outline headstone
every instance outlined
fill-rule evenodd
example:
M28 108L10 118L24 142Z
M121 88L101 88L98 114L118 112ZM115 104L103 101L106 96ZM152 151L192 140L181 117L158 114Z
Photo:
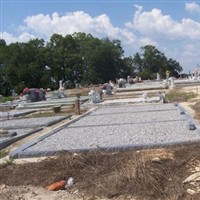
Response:
M167 69L166 74L166 79L168 83L170 73Z
M160 75L161 74L157 73L157 79L155 80L160 81Z
M62 83L62 80L60 80L59 83L59 89L60 91L64 90Z
M100 103L101 102L101 98L99 93L97 91L93 90L91 90L88 95L89 95L89 99L91 103Z
M123 78L119 78L121 79L118 79L118 82L119 88L125 88L126 87L125 84L125 80Z
M46 100L45 93L44 89L33 88L29 89L30 88L25 88L23 91L23 93L27 102L32 101L30 102L43 101L41 100Z
M175 87L174 79L175 78L171 77L169 79L169 87L172 89L176 88Z
M142 95L142 96L144 100L144 102L146 102L148 97L148 93L146 92L145 91Z
M112 93L112 87L109 83L105 83L102 87L102 92L107 95L111 95Z
M163 94L160 90L158 93L159 97L159 101L162 103L166 103L165 97L166 95L164 91Z

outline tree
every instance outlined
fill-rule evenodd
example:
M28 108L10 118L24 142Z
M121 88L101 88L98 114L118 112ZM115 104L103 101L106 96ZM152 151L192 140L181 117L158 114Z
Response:
M155 74L158 73L163 77L167 76L166 75L166 70L169 70L171 75L177 77L178 75L182 70L182 68L178 62L170 58L169 61L166 56L155 47L151 45L147 45L143 47L141 47L142 52L141 54L137 53L134 56L133 61L135 65L137 72L138 70L138 75L142 77L144 79L151 79L155 78Z
M74 39L72 35L66 35L64 38L62 35L54 34L51 38L49 43L47 45L47 53L49 58L48 65L50 69L51 73L51 75L55 80L57 84L60 80L66 81L67 80L71 80L73 83L77 77L76 75L79 74L80 76L80 67L79 63L81 62L81 59L79 55L79 46L75 39Z

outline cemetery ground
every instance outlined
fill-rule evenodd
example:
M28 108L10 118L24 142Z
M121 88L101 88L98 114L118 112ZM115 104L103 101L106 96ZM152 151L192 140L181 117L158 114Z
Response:
M113 199L152 200L156 199L169 200L167 199L176 200L194 200L200 199L200 143L193 143L193 144L154 149L130 150L115 152L108 152L97 150L92 152L78 153L63 152L56 157L12 160L10 158L0 165L0 200L13 200L17 199L26 200L53 200L58 198L62 200L101 199ZM186 89L177 91L169 97L171 101L179 101L192 116L200 122L200 100L191 94L191 89ZM63 190L55 191L49 191L45 188L52 183L63 180L67 180L71 176L74 180L73 186ZM18 146L27 141L22 141L17 144L10 145L12 147L5 149L8 151ZM1 151L1 158L7 153L6 151Z

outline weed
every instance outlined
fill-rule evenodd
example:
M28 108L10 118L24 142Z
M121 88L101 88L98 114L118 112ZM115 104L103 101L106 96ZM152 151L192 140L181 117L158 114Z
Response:
M15 159L9 159L5 160L5 162L1 164L0 165L0 169L4 168L13 164L14 160Z
M195 93L191 92L184 92L179 89L175 89L177 90L172 90L167 93L166 96L166 100L170 102L184 102L190 100L188 99L196 98L197 95Z
M3 103L7 101L12 101L13 99L13 97L2 97L4 98L0 99L0 103Z
M0 152L0 158L6 157L5 156L9 153L7 151L3 150L1 151Z

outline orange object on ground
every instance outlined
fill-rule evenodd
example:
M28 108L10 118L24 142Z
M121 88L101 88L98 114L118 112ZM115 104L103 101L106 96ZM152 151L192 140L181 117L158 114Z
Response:
M47 187L48 190L54 191L64 189L65 187L66 182L63 180L62 181L56 182L52 184L51 184L48 186Z

